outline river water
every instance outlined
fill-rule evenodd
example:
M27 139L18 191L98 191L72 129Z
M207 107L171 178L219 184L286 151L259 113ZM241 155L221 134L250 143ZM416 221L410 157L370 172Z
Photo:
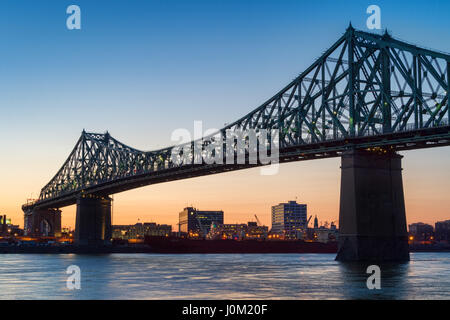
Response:
M189 254L108 254L102 255L48 254L0 254L0 299L450 299L450 253L412 253L410 263L391 265L381 265L381 290L368 290L366 282L370 274L365 273L369 264L352 264L335 262L333 254ZM80 290L70 290L67 286L67 268L73 264L80 268Z

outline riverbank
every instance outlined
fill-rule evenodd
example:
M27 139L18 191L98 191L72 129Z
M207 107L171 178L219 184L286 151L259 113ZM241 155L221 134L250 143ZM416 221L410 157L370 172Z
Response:
M242 254L249 253L253 254L300 253L337 253L337 243L308 243L292 241L288 242L276 241L261 242L245 241L211 241L185 240L183 241L171 241L153 242L150 244L137 244L121 245L99 246L94 247L70 245L51 245L19 246L15 245L3 246L0 247L0 253L7 254L90 254L131 253L185 254Z

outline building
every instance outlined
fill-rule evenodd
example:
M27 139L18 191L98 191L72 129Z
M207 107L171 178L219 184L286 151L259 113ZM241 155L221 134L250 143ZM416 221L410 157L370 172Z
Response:
M11 224L11 220L9 217L8 219L6 215L0 215L0 225L6 225Z
M326 220L324 224L320 226L316 215L314 222L314 228L308 228L305 236L305 240L325 243L337 241L339 236L339 231L333 220L330 225Z
M339 240L338 239L338 231L335 224L332 221L330 228L328 228L328 225L322 226L319 227L314 229L314 236L313 240L319 242L326 243Z
M0 216L0 236L6 235L7 233L7 220L6 215L2 215L4 216Z
M71 230L71 229L67 227L63 227L62 229L61 227L61 236L64 237L73 237L74 232L75 234L74 230Z
M450 220L445 220L447 221L436 222L435 225L435 240L438 241L442 242L446 242L450 243Z
M191 207L186 207L183 211L179 213L179 232L187 234L190 237L205 237L209 232L212 224L220 225L223 224L224 218L224 211L200 211L195 208Z
M167 237L171 235L172 231L172 226L164 224L157 224L152 222L150 223L137 223L134 225L116 225L112 226L112 238L115 239L127 240L136 239L144 239L145 236L156 236Z
M23 234L23 229L22 229L17 225L13 225L10 218L9 217L8 219L6 215L1 215L0 218L0 236L22 236Z
M304 233L306 229L307 219L307 204L299 204L295 201L290 201L287 203L281 203L275 206L272 206L272 225L271 234L282 235L286 239L297 239L299 235Z
M154 236L167 237L171 235L172 231L172 226L170 225L164 224L148 223L144 223L143 226L143 232L145 236Z
M256 222L248 222L248 224L219 224L221 225L212 224L209 232L207 235L207 239L218 239L249 240L262 240L267 238L268 232L268 226L258 226Z
M129 229L132 229L132 226L128 225L113 225L112 228L112 239L115 240L119 239L123 240L127 240L134 235L132 235L133 232Z
M317 216L316 214L314 221L314 229L318 229L319 227L319 225Z
M414 223L409 225L409 230L410 240L415 241L429 241L434 240L434 229L432 225L427 224L420 222L418 223Z
M207 239L210 239L214 240L219 239L226 239L241 240L245 238L246 228L247 230L247 224L221 224L217 225L213 224L210 229L207 235Z
M268 226L259 225L255 222L248 222L247 227L246 235L246 239L252 239L256 240L257 239L266 239L268 235L269 230Z

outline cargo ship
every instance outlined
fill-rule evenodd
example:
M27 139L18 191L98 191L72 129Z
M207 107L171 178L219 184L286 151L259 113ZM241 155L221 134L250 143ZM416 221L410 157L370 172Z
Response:
M214 254L258 253L337 253L338 246L336 242L320 243L322 242L310 242L299 240L214 240L191 239L170 237L164 237L146 236L144 242L148 247L150 251L156 253L216 253Z

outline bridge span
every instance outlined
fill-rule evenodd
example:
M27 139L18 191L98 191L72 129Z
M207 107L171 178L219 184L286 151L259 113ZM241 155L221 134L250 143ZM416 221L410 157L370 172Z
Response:
M39 230L39 221L33 216L58 214L60 207L77 204L76 242L81 245L107 244L111 236L111 194L153 184L260 166L264 164L259 157L255 163L251 161L252 148L274 154L273 145L259 142L256 147L251 145L249 136L233 138L231 144L225 145L218 135L225 137L228 132L268 131L276 141L279 163L335 157L342 157L341 196L339 225L340 233L338 260L409 260L406 227L406 221L399 151L450 145L449 107L450 93L450 55L417 46L394 38L387 33L380 35L359 31L349 26L345 33L308 68L285 87L260 106L238 120L221 129L218 133L185 144L147 152L138 150L121 143L109 134L88 133L84 131L63 166L41 191L39 199L22 207L30 222L25 228L31 233ZM199 147L201 151L221 156L212 164L195 158L195 149ZM226 157L229 153L235 161L228 163ZM236 161L241 155L245 162Z

